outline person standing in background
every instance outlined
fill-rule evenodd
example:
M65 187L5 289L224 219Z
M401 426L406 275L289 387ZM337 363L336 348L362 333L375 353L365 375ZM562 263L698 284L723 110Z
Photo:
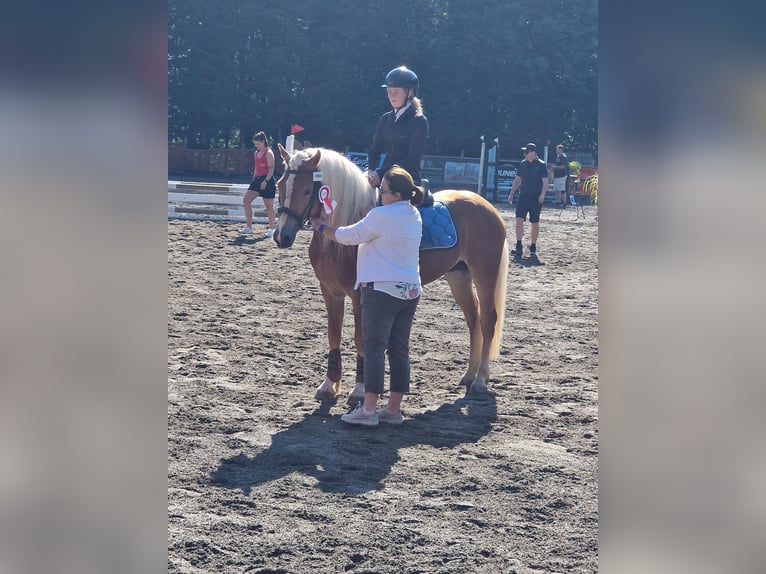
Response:
M246 222L244 227L240 230L241 234L253 234L252 223L252 203L255 198L262 197L266 209L268 220L268 228L263 237L273 237L275 225L274 199L276 194L276 183L274 177L275 157L269 145L268 139L265 133L261 131L252 138L255 146L254 157L254 168L253 179L243 199L243 204Z
M516 210L516 247L512 250L512 254L519 259L522 255L522 249L523 225L527 214L529 214L531 229L531 243L529 247L530 256L536 256L536 244L539 232L539 220L542 207L548 187L548 172L545 163L537 157L536 146L533 142L521 149L525 158L519 166L508 197L508 202L512 203L514 195L517 189L521 188Z
M556 194L557 207L566 207L567 203L567 192L566 188L568 173L568 159L564 151L564 146L560 143L556 147L557 153L553 168L554 190Z

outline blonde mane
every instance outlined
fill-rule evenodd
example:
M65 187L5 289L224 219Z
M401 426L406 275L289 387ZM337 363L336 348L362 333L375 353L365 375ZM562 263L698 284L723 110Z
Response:
M336 227L349 225L361 220L368 211L374 207L377 197L375 189L371 187L358 166L336 151L323 148L309 148L293 153L289 163L290 169L296 169L315 154L318 149L321 153L318 169L323 172L323 182L330 187L330 196L337 204L332 216L332 225Z

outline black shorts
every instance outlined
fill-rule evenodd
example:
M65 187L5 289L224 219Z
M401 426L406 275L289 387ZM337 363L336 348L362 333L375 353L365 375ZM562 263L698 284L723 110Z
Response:
M257 176L252 181L247 191L255 191L259 193L260 197L267 199L274 199L276 194L276 184L273 176L267 180L266 190L261 190L261 183L266 180L266 176Z
M518 218L526 219L527 212L529 215L529 221L532 223L539 223L540 214L542 207L538 200L538 196L528 196L520 195L518 201L515 214L517 219Z

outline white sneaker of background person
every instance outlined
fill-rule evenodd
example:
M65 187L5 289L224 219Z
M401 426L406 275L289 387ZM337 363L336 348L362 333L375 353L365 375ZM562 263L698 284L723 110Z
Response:
M253 234L253 230L251 226L246 225L240 230L240 234Z

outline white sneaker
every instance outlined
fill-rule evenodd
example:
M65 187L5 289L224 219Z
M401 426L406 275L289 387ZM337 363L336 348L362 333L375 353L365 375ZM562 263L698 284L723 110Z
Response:
M265 232L264 237L267 238L273 237L274 233L274 229L269 229Z
M360 403L352 412L341 416L341 421L352 424L371 426L377 426L379 422L378 417L378 413L374 412L370 414L364 412L362 405Z
M246 225L240 230L240 234L252 234L253 232L253 230L251 226Z
M389 411L387 407L382 407L376 411L378 418L379 422L391 424L402 424L404 420L402 415L401 410L394 412Z

